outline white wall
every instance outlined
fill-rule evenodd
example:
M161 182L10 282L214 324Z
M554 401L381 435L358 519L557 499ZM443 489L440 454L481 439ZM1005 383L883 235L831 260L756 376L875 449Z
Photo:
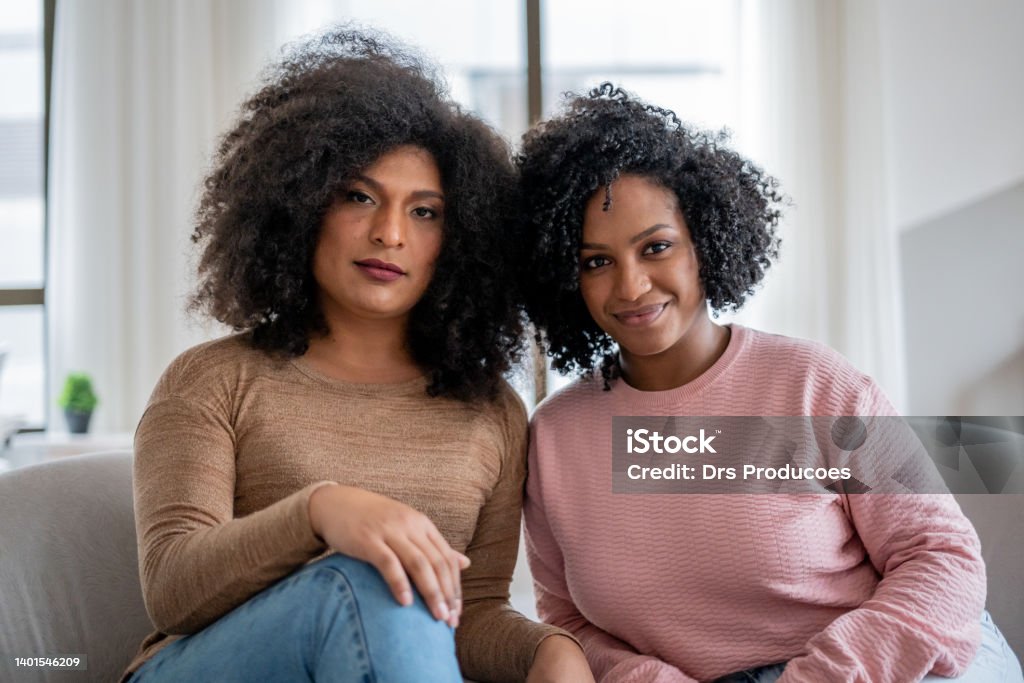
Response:
M909 414L961 414L1024 415L1024 303L1021 264L1024 259L1024 83L1024 40L1024 3L1019 0L897 0L879 3L886 149L891 226L900 234Z
M899 229L908 229L1004 189L1024 178L1024 66L1024 2L1014 0L893 0L879 3L883 65L884 100L887 104L887 145L892 183L891 203L893 223Z
M1024 310L1022 264L1024 257L1024 181L1013 188L900 234L905 302L908 386L908 400L912 415L1024 415Z

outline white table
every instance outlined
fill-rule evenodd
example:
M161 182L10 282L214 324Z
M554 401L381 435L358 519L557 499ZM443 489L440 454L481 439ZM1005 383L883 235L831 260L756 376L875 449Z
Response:
M13 435L6 450L0 451L0 463L0 471L35 464L57 458L92 452L116 450L130 450L132 446L132 434L124 433L70 434L65 432L27 432Z
M6 444L9 437L16 433L18 429L24 425L24 421L18 416L0 415L0 453Z

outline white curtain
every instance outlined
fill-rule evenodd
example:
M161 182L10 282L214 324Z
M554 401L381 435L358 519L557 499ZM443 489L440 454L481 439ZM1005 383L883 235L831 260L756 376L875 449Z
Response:
M795 203L785 209L780 262L770 271L763 288L734 319L761 329L818 340L834 347L879 382L898 408L904 407L905 379L898 249L886 194L889 184L885 147L878 0L777 0L744 3L740 146L781 181L783 190Z
M131 0L96 0L57 2L51 130L48 306L48 336L51 395L56 395L69 370L91 373L101 402L94 418L95 431L132 431L156 381L170 360L188 346L224 332L187 318L183 310L194 279L190 224L203 174L217 137L228 125L244 93L252 89L262 66L274 55L288 24L281 19L287 4L258 0L186 0L174 2L138 2ZM61 418L51 415L50 424L59 429Z

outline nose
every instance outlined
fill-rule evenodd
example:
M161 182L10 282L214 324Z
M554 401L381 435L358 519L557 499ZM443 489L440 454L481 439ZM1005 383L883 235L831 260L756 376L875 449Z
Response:
M651 289L651 281L645 269L638 264L623 262L617 270L614 286L614 293L619 300L626 301L635 301Z
M399 207L393 208L383 207L374 214L369 237L374 244L388 248L394 248L403 246L406 239L406 218Z

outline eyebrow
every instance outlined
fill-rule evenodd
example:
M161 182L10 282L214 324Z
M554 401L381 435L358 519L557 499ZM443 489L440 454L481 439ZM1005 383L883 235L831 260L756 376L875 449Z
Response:
M423 190L417 190L411 193L412 199L433 198L444 201L445 199L443 194L432 190L421 189ZM363 182L376 192L383 192L383 187L380 182L368 176L362 175L357 175L353 177L355 181Z
M658 223L646 229L630 238L629 244L634 244L662 229L672 229L668 224ZM601 249L610 249L609 245L597 243L581 243L580 249L590 249L594 250Z

